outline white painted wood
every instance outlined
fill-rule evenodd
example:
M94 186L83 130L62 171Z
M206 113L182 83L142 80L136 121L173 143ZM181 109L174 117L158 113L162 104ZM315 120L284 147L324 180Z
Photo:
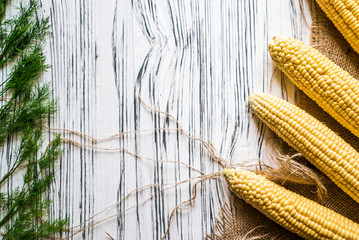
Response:
M249 94L256 92L269 92L293 101L295 88L278 70L273 77L274 66L267 51L268 43L274 35L287 35L296 37L308 43L310 31L305 25L298 0L194 0L163 1L130 0L42 0L44 14L50 16L52 33L47 44L47 58L52 67L44 76L44 80L51 82L59 107L56 117L49 122L50 127L73 129L100 138L124 131L158 128L176 128L175 123L161 114L153 114L144 108L137 99L138 94L151 106L170 113L182 123L184 129L194 132L203 139L211 140L226 161L236 162L258 159L264 160L268 157L265 137L267 130L248 112L247 101ZM57 165L57 179L49 194L54 201L50 217L69 217L71 226L76 225L123 197L132 190L145 185L178 182L198 174L181 165L169 163L156 163L136 158L122 152L101 152L64 144L64 152ZM106 221L77 235L72 239L108 239L106 232L116 239L160 239L166 230L170 213L175 206L190 196L192 182L167 191L140 207ZM140 134L132 134L96 145L103 147L123 147L142 156L185 162L199 168L206 173L220 171L220 166L212 161L203 147L198 143L174 132L154 131ZM200 239L211 230L221 206L227 201L228 191L224 180L210 180L200 185L195 205L189 210L178 211L172 222L169 239ZM94 219L90 223L115 214L143 201L164 187L156 187L138 194ZM73 138L85 144L92 144L89 140L64 133L64 137ZM309 21L308 3L304 0L305 14Z

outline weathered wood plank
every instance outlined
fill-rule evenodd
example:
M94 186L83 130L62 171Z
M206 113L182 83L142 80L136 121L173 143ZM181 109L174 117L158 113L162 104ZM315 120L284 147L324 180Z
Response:
M265 139L266 129L257 121L253 119L246 106L248 97L253 92L270 92L292 101L294 97L293 85L278 72L272 77L274 68L267 51L267 44L274 35L290 35L309 42L309 30L305 27L298 1L290 0L197 1L185 0L174 1L120 0L97 1L93 0L42 0L44 14L49 15L52 25L47 47L48 62L53 66L44 77L44 81L50 81L60 105L56 118L50 121L49 126L77 130L99 138L123 131L157 128L176 128L174 122L160 114L152 114L141 105L137 98L138 94L153 107L169 112L181 122L184 128L213 143L226 160L236 162L259 158L263 160L267 158ZM70 225L76 225L107 206L118 201L133 189L150 183L157 184L176 182L198 175L179 164L156 163L132 157L122 152L106 153L64 144L64 153L57 165L57 180L49 194L54 201L50 216L70 217ZM105 231L117 239L160 239L166 230L169 216L174 206L189 197L193 184L186 184L165 192L145 205L105 222L78 235L73 239L106 239ZM219 171L220 167L209 159L209 155L200 144L177 133L166 131L155 131L126 136L97 145L107 147L123 147L144 156L189 163L207 173ZM227 199L228 191L223 180L211 180L203 183L198 189L198 195L195 206L189 210L178 211L173 220L169 239L198 239L211 230L221 206ZM140 203L164 187L156 187L138 194L102 215L106 217ZM10 157L11 145L2 150L1 174L6 171ZM93 144L88 140L72 135L64 134L85 144Z

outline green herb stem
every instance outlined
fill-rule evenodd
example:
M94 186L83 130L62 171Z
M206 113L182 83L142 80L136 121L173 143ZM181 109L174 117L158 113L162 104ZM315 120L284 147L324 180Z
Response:
M30 0L27 5L20 4L18 15L9 19L5 19L6 4L11 0L0 0L0 68L10 62L15 62L11 72L5 80L0 83L0 98L9 97L9 100L0 107L0 146L3 146L6 139L17 134L21 139L15 154L13 163L7 172L0 180L0 185L5 185L16 172L20 166L26 164L26 170L23 176L23 185L18 189L12 189L10 193L0 192L0 208L2 215L0 219L0 227L6 226L3 239L40 239L47 238L61 232L67 223L67 219L46 220L45 214L52 202L43 196L55 179L54 163L61 154L61 143L59 134L52 140L44 152L41 152L43 141L43 125L46 119L52 116L56 110L56 102L51 97L51 91L48 84L38 84L40 75L48 68L43 50L43 42L49 27L49 18L38 17L39 3L35 0Z

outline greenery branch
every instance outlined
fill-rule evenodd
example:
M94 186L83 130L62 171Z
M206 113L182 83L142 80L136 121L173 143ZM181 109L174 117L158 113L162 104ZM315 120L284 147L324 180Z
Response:
M55 178L54 164L61 154L61 143L59 134L54 138L43 152L41 151L44 142L43 138L44 132L42 127L46 119L52 116L56 110L56 102L51 97L51 91L48 84L39 84L39 77L48 67L43 50L43 42L50 26L48 18L39 17L37 13L40 6L36 0L29 0L27 4L20 4L18 14L6 20L6 9L11 0L0 0L0 70L9 63L13 64L10 74L0 84L0 99L9 99L0 106L0 147L4 146L5 142L12 137L17 137L21 139L13 144L17 146L12 156L13 162L6 173L0 179L0 187L4 187L16 173L20 166L26 167L22 186L8 192L0 192L0 227L4 227L3 239L42 239L54 236L62 231L67 223L67 219L48 219L46 215L52 201L44 197L44 193L48 190Z

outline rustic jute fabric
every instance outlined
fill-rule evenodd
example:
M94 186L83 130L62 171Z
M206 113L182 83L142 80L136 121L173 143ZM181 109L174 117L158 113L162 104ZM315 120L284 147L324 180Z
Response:
M224 205L218 217L212 233L207 235L208 240L269 239L302 239L296 235L291 233L267 218L261 213L233 195L233 199L231 203ZM317 49L359 80L359 56L350 46L336 29L330 21L320 9L318 5L313 4L312 8L311 45ZM327 207L359 223L359 204L354 201L330 181L326 178L325 183L328 192L321 203ZM359 151L359 139L354 136L333 119L304 94L298 90L296 94L296 104L324 123L329 127L336 132L355 148ZM314 188L300 185L286 185L286 187L313 200L317 200L317 196Z

